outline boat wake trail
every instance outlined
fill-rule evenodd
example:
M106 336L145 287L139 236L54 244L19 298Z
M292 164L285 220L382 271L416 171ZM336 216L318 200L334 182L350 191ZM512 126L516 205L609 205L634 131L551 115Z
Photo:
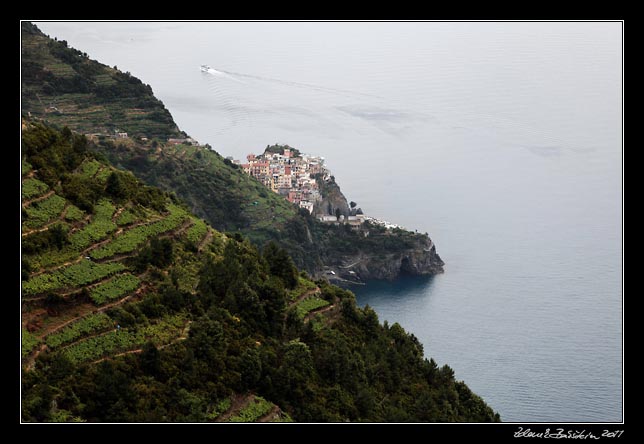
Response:
M368 97L380 99L384 99L385 97L353 91L326 87L318 85L292 81L287 81L273 78L254 75L223 70L218 70L208 67L206 72L216 75L225 77L243 83L239 78L243 78L250 79L293 87L303 88L318 91L335 94L348 95L364 97ZM205 69L202 66L202 71Z
M206 66L202 66L201 68L202 72L204 72L212 75L229 79L238 83L245 84L243 81L225 72L211 68Z

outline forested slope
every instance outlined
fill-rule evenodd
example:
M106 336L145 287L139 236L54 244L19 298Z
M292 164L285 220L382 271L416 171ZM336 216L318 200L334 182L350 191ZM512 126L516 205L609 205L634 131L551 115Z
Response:
M93 153L93 143L66 128L60 130L38 123L23 122L22 205L22 417L24 421L105 421L122 422L155 421L493 421L499 417L445 366L440 368L424 356L421 344L398 325L381 325L373 309L356 307L353 294L322 281L315 282L296 269L287 252L271 242L260 251L240 234L228 236L211 228L172 195L140 183L131 173L120 171Z

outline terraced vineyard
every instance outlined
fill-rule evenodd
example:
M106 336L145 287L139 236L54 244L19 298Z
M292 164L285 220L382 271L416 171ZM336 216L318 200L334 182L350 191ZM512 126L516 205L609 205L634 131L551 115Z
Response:
M120 226L123 226L131 224L139 220L139 218L133 211L128 209L124 211L120 214L116 220L116 224Z
M22 182L22 200L28 200L34 198L43 194L49 189L48 185L41 181L34 178L28 178Z
M90 259L108 259L118 254L135 253L154 237L168 234L182 225L189 217L188 213L176 204L167 203L167 212L162 213L136 205L118 206L108 198L102 198L93 207L93 213L86 218L86 213L63 197L55 193L40 199L32 200L47 193L50 187L35 177L28 177L23 180L22 200L25 204L23 228L33 230L25 232L24 240L30 243L33 252L28 252L24 258L31 272L29 279L23 282L22 291L27 300L36 300L55 293L67 295L90 285L88 295L93 303L100 306L121 299L136 290L141 284L139 277L127 272L129 266L119 260L97 263ZM83 161L73 174L95 180L99 176L105 179L115 170L95 159ZM203 221L193 217L191 226L185 235L193 242L202 241L209 227ZM42 248L52 240L39 228L49 224L45 229L50 228L57 219L59 230L55 235L66 237L59 242L57 247ZM37 173L28 162L23 161L23 172ZM190 271L196 272L195 266Z
M229 418L228 422L253 422L270 412L274 405L274 404L259 396L255 396L248 404L235 415Z
M90 256L95 259L101 259L113 256L117 254L129 253L138 248L152 237L165 233L179 227L184 220L188 218L187 212L176 205L168 205L169 213L165 218L159 221L146 225L139 226L126 231L111 242L91 252Z
M30 229L40 228L47 223L59 218L66 205L66 200L58 195L54 194L44 199L36 202L35 202L25 208L25 212L28 218L23 222L23 228Z
M25 301L39 301L46 306L53 295L69 295L84 289L86 298L96 306L106 308L132 295L142 284L141 278L129 272L130 266L120 259L99 263L91 259L105 259L121 253L135 253L156 236L170 234L191 217L184 209L172 203L167 203L167 211L163 213L141 207L134 212L131 204L119 210L116 204L108 198L101 199L94 206L94 211L85 223L85 213L61 196L53 194L46 198L25 206L28 217L25 225L37 227L58 217L69 220L77 223L61 248L52 247L22 257L37 271L21 284ZM39 345L45 346L46 350L64 355L74 364L94 361L123 352L136 352L149 340L161 347L180 337L188 321L185 314L181 313L149 320L149 324L116 329L118 321L110 317L109 312L100 311L92 313L83 311L57 328L55 319L39 330L37 326L22 329L22 357L27 359L40 353ZM192 216L190 229L181 235L194 241L201 241L208 231L206 223ZM85 162L74 174L93 176L104 171L104 178L113 170L95 161ZM37 179L27 178L27 192L22 194L25 201L45 192L49 189ZM185 274L197 274L197 264L181 268ZM69 231L72 226L60 221L63 232ZM196 283L196 277L180 277ZM25 237L42 235L36 232ZM26 319L33 318L25 311ZM22 325L33 325L28 320Z
M89 160L91 161L84 162L79 169L80 170L80 174L84 177L90 178L94 177L101 167L101 163L95 160Z
M199 311L201 274L208 257L225 263L226 251L241 249L246 252L230 263L252 264L254 260L250 245L235 236L235 240L213 229L204 221L192 215L166 195L152 192L125 174L89 156L58 180L48 179L47 183L58 183L52 189L45 184L39 170L23 165L29 176L23 176L23 247L23 277L22 284L23 310L21 335L23 368L28 371L38 367L40 357L93 370L106 367L100 362L118 360L154 369L154 354L184 353L182 347L209 348L217 334L218 325L224 325L229 318L235 323L226 329L237 329L240 318L234 309L212 325L213 332L203 336L204 320ZM233 422L287 422L293 419L267 398L244 392L204 403L202 420ZM320 289L304 275L299 275L296 287L281 294L304 322L310 322L307 315L330 304L319 297ZM68 421L85 417L76 411L72 414L63 407L51 415L52 420ZM262 342L242 338L235 347L258 347ZM246 354L242 362L251 371L260 362ZM316 332L327 323L321 318L313 324ZM154 260L163 255L170 257L170 261L162 262ZM196 339L191 336L191 324L196 332ZM238 365L235 358L225 365ZM206 339L204 346L193 342ZM245 367L239 367L246 379ZM265 267L258 262L257 271ZM328 315L323 309L318 316ZM74 189L75 182L83 185Z
M94 175L94 179L98 182L100 183L104 183L108 180L107 179L112 172L111 168L103 167Z
M222 414L231 408L232 404L231 398L225 398L213 406L208 415L208 419L214 420Z
M118 262L101 264L95 263L89 260L83 260L81 262L58 269L52 272L40 274L23 283L23 293L26 295L35 295L47 292L69 288L79 287L90 284L115 274L125 269L125 265Z
M36 31L22 33L22 105L24 112L28 111L36 118L44 118L61 127L66 126L80 133L93 133L112 134L116 128L125 131L132 136L141 136L167 138L181 136L169 112L160 101L153 96L151 88L143 84L139 79L92 60L70 48L61 41L56 42Z
M100 241L106 238L112 233L116 231L117 227L110 219L115 210L115 206L110 201L103 199L95 207L95 213L87 224L73 233L69 237L69 243L56 250L51 250L32 258L32 263L39 268L51 267L75 260L86 249ZM84 213L74 205L69 204L66 209L65 220L76 221L81 221L84 217Z
M298 285L292 290L288 291L288 296L289 300L294 302L299 298L306 293L314 290L317 288L315 284L307 279L306 279L299 275L298 280Z
M145 317L123 323L123 313L141 313L139 308L145 301L146 290L150 284L150 273L136 270L129 260L159 236L183 240L174 245L173 279L179 291L195 293L203 260L194 252L213 252L219 259L228 240L223 234L213 231L206 222L191 215L179 205L167 201L166 211L160 212L130 202L116 201L106 196L94 203L92 213L87 213L53 191L51 195L26 205L26 226L39 227L59 219L59 233L67 238L59 247L51 246L22 256L30 264L31 274L22 284L23 300L31 304L23 312L22 355L25 368L33 368L34 361L42 352L63 358L71 364L96 366L101 361L125 355L140 354L151 341L159 350L178 343L188 336L191 317L185 309L174 312L146 313ZM291 417L265 398L249 394L242 405L231 405L231 398L225 398L210 409L209 419L219 421L225 415L227 422L292 421ZM96 161L85 161L72 173L104 183L113 170ZM49 187L31 176L22 198L25 202L49 192ZM300 278L298 287L292 291L291 298L298 298L317 288L310 280ZM61 300L67 301L76 298L79 305L58 305ZM36 229L23 238L29 240L31 236L46 236ZM38 307L53 307L54 311L43 314ZM309 302L299 301L304 310L312 309ZM65 410L53 417L69 419ZM68 310L57 320L57 310ZM47 320L43 325L38 319Z
M78 363L96 360L109 355L127 351L135 350L143 346L148 340L159 346L170 343L174 339L180 336L181 331L185 328L187 320L183 315L163 317L152 325L135 328L122 328L100 335L87 338L62 349L61 353L73 363Z
M157 236L177 237L195 244L202 243L210 230L205 222L188 214L184 209L169 200L165 202L166 210L161 212L132 201L116 200L106 193L92 205L93 212L87 213L66 198L50 189L39 177L39 171L23 160L23 181L22 194L25 234L22 240L30 246L23 253L23 270L27 264L28 277L21 282L24 301L29 303L23 310L22 355L27 363L44 350L66 356L73 364L91 362L125 352L137 352L148 340L162 347L184 335L188 320L184 311L164 316L148 316L146 321L120 328L111 307L141 300L145 294L137 291L143 288L143 280L148 279L148 272L134 271L133 265L120 255L133 256ZM175 276L187 291L195 291L200 260L193 253L184 252L180 243L172 249L177 256ZM106 182L115 169L101 162L88 157L65 180L74 176L100 184ZM68 306L59 303L73 300L77 302ZM55 188L60 193L66 190L65 186ZM139 184L136 193L145 187Z
M28 331L23 328L21 332L21 350L23 358L27 357L32 351L40 342L37 337Z
M75 341L84 336L114 327L114 322L110 317L103 313L96 313L83 318L59 331L46 337L45 342L50 349L54 349L61 346Z
M85 215L85 213L73 204L69 204L71 205L68 205L65 213L65 220L71 222L79 221L83 219Z
M77 232L70 236L71 246L74 250L79 252L93 244L107 237L111 233L117 230L116 224L112 222L111 218L115 210L115 206L110 201L103 199L95 207L95 214L90 223Z
M244 395L237 394L231 397L223 399L217 403L209 414L208 419L218 422L231 422L235 423L242 422L293 422L293 419L286 413L281 410L278 406L259 395L249 394Z
M186 235L188 240L194 244L198 244L203 239L206 234L208 230L208 226L204 221L200 219L192 218L193 224L187 231Z
M31 164L24 159L22 159L21 162L21 172L23 176L28 174L32 171L32 167Z
M310 312L322 308L331 304L327 301L318 297L309 297L299 302L296 306L296 311L299 318L303 318Z
M90 297L96 305L101 305L116 300L137 289L140 283L140 279L132 274L124 273L94 287L90 292Z

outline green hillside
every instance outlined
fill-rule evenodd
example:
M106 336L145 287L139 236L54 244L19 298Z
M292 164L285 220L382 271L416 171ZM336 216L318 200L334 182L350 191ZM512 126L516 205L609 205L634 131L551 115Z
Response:
M102 154L118 167L130 170L147 183L174 193L184 201L195 214L203 218L220 231L240 232L259 247L272 240L288 251L297 266L314 275L321 275L327 267L339 267L362 260L362 270L356 270L366 278L396 277L402 270L401 257L415 257L432 243L427 235L400 230L393 232L371 227L365 230L353 230L321 223L244 173L240 168L206 146L168 143L168 137L178 137L179 131L162 103L153 96L151 88L132 76L89 59L86 54L68 47L65 41L54 41L40 32L34 24L22 23L22 80L23 116L41 119L91 136L97 142L90 147ZM411 273L432 274L442 271L442 262L434 250L430 258L423 261L424 267L412 267ZM127 138L113 138L115 128L128 133Z
M130 173L117 169L94 154L94 143L66 128L61 131L40 123L23 122L22 153L22 420L29 422L102 422L395 421L494 421L499 417L462 382L455 381L453 371L424 358L422 345L397 324L382 326L372 308L358 309L353 294L322 281L315 282L297 271L286 251L271 243L260 251L239 234L228 236L209 227L170 194L145 185Z
M176 137L180 134L169 112L162 103L153 96L152 89L133 76L92 60L84 53L68 47L66 41L55 41L46 36L34 25L28 22L21 22L21 78L23 111L28 111L34 117L46 118L49 122L70 128L81 133L94 133L113 135L117 129L133 137L163 138Z

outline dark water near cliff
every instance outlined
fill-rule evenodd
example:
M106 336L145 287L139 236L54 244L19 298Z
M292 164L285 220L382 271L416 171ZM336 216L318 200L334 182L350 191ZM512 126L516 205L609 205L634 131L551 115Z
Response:
M622 234L621 149L622 89L621 27L619 23L129 23L42 23L40 28L101 61L132 73L151 85L184 131L223 154L240 158L273 142L287 143L306 152L323 155L348 198L357 201L367 214L431 234L446 265L446 273L430 279L416 278L389 283L377 282L355 289L360 305L371 304L383 319L398 322L421 339L426 353L441 365L446 363L508 421L620 421L622 417ZM207 63L219 73L204 74L198 68Z

